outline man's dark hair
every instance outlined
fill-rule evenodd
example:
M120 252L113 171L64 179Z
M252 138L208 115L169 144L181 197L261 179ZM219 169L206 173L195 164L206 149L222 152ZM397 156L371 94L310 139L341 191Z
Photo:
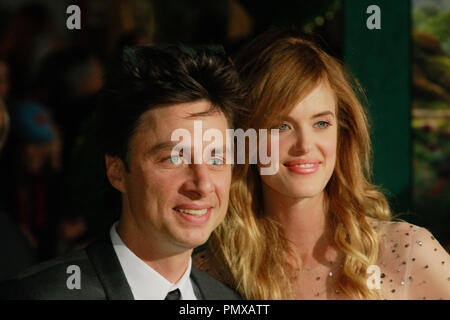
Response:
M220 111L225 115L231 127L233 127L236 112L240 104L240 87L237 73L231 61L221 49L209 47L186 47L179 45L167 45L163 46L141 46L128 48L124 50L122 65L107 81L100 98L100 104L97 114L101 153L121 158L127 167L128 144L142 114L147 111L157 106L192 102L203 99L211 102L212 107L211 112Z

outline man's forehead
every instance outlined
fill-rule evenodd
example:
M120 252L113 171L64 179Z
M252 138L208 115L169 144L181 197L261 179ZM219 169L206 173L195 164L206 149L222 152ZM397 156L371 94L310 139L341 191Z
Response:
M207 120L208 117L219 118L225 118L225 116L220 109L215 107L209 102L203 100L198 102L185 103L172 105L164 105L155 107L143 113L139 119L137 127L142 127L144 126L153 128L166 129L166 130L171 127L171 125L179 126L182 124L189 127L193 125L194 120ZM185 121L187 120L191 120L193 121Z
M201 130L204 131L211 128L221 130L225 135L225 130L229 127L228 122L225 116L219 108L214 108L211 103L203 100L197 102L155 107L143 113L139 119L134 131L133 140L140 145L143 143L148 148L153 149L154 146L161 144L166 150L173 143L177 144L179 142L171 142L171 135L178 129L185 129L193 134L195 127L195 123L201 121Z

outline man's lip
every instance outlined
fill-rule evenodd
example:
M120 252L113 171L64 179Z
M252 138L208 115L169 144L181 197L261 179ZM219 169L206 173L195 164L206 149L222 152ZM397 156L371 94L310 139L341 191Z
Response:
M312 164L316 165L321 164L321 161L317 159L295 159L297 160L287 161L289 162L284 162L283 165L287 167L290 167L298 165L308 164Z
M184 223L187 223L191 225L195 225L199 226L203 225L208 222L212 213L212 209L207 209L206 212L200 215L190 214L192 213L187 213L174 209L174 212L179 219L183 219L180 221L184 221Z

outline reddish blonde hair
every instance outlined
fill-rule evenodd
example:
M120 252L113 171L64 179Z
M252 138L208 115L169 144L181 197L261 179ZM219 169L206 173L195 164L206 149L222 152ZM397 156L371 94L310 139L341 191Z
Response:
M365 111L358 99L355 90L363 96L361 88L356 81L352 81L340 63L312 42L293 30L265 32L251 42L237 58L236 63L246 93L245 106L248 112L241 120L240 128L269 128L278 123L281 116L287 115L293 107L311 92L322 79L326 79L335 93L337 101L338 139L337 151L338 155L334 172L326 187L326 193L335 244L345 255L342 274L338 282L338 289L346 297L352 299L378 299L378 294L366 287L366 269L378 259L378 238L375 230L367 221L366 216L381 220L390 220L390 210L385 197L370 182L370 164L371 152L369 127ZM212 263L221 273L223 280L235 288L247 299L284 299L294 297L291 283L297 267L289 263L294 255L280 225L269 216L264 215L261 196L261 180L253 164L236 166L230 194L230 208L224 222L214 231L208 248Z

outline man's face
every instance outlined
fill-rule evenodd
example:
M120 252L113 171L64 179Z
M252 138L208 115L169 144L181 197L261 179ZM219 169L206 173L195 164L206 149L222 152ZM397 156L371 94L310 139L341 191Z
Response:
M185 129L190 132L192 139L191 155L194 155L194 121L202 121L203 132L210 128L218 129L224 138L223 145L225 147L226 130L228 126L225 116L219 112L198 116L194 115L210 109L210 102L202 100L193 102L160 107L148 111L141 116L139 124L130 140L128 172L122 166L120 177L116 182L108 175L112 184L122 193L123 206L120 224L124 224L127 235L159 247L162 252L173 253L185 251L205 243L214 229L221 223L227 211L232 168L218 155L199 164L187 164L171 156L172 148L180 142L171 140L171 134L177 129ZM204 150L210 142L203 142L202 146Z

